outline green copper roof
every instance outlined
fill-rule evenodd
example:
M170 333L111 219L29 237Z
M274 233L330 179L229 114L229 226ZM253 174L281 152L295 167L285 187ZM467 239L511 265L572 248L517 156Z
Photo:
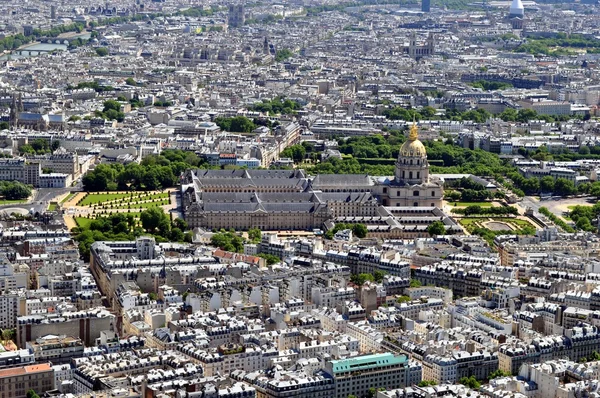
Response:
M390 366L407 363L407 357L404 355L400 355L396 356L391 353L384 353L382 354L374 354L340 360L335 360L331 361L332 365L332 369L334 373L338 373L361 370L372 369L384 366Z

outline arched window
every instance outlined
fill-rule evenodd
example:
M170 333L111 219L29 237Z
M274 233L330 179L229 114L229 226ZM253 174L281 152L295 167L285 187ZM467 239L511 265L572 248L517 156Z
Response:
M431 191L431 196L434 197L435 197L435 191Z
M413 160L411 158L410 160L410 164L412 165L413 164Z

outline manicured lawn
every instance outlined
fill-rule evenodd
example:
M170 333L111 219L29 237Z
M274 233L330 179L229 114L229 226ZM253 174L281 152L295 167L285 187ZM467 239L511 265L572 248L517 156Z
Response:
M53 203L51 203L48 207L48 211L56 211L58 206L57 204Z
M76 194L77 193L72 193L68 195L63 199L62 199L60 203L62 204L68 201L73 198Z
M100 202L104 202L117 199L127 198L131 195L128 193L108 193L104 194L90 194L86 195L84 199L77 205L82 206L87 206L96 203Z
M124 209L128 208L137 209L144 209L152 207L165 206L169 204L169 200L161 200L159 201L148 202L138 203L133 203L129 204L129 203L121 205L117 205L111 206L111 208L116 209Z
M487 207L491 207L493 203L489 202L462 202L458 201L460 202L448 202L449 206L454 206L456 203L456 207L463 207L474 206Z
M11 204L18 204L27 203L27 199L19 200L7 200L0 198L0 205Z
M482 218L462 218L458 220L460 224L466 227L473 225L482 220L484 219Z
M79 206L88 206L93 205L98 206L106 204L107 206L112 205L116 208L122 204L126 204L130 202L136 202L148 200L162 199L166 199L170 196L168 192L151 194L146 196L145 192L135 192L133 193L96 193L88 194L79 204Z
M96 215L93 215L92 218L82 217L74 217L75 221L80 228L89 228L93 220L97 218L104 217L108 217L111 215L109 214L100 214ZM139 219L141 213L139 212L133 212L129 213L121 213L121 214L134 216L134 218Z
M75 221L80 228L89 228L93 219L90 218L90 219L83 217L75 217Z
M527 227L534 227L529 221L513 218L505 218L483 217L474 217L472 218L462 218L458 220L460 224L467 228L467 229L476 227L479 222L479 226L482 226L481 222L486 222L491 220L495 221L502 222L513 225L520 229Z

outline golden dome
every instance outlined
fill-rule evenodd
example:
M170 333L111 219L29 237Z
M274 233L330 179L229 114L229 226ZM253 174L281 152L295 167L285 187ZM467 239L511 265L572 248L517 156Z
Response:
M399 156L404 157L422 157L426 156L426 148L418 138L418 129L414 121L410 129L408 140L402 145L400 149Z

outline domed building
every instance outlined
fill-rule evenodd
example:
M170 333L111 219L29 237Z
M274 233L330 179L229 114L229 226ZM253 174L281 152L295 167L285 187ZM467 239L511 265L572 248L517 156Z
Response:
M421 207L442 207L443 183L438 179L431 179L429 172L429 166L426 148L418 138L418 128L414 122L410 129L408 140L401 146L395 166L394 180L385 179L379 181L378 188L382 204L386 206Z
M523 19L524 15L524 8L523 4L521 0L513 0L510 6L509 13L509 19L515 18L519 18Z
M426 148L418 138L418 128L413 122L407 141L401 146L395 165L394 176L378 177L365 174L323 174L308 176L301 169L291 170L188 170L182 178L181 190L184 218L192 228L232 228L239 230L257 227L263 230L306 230L331 226L337 223L353 223L360 222L366 224L371 237L407 239L428 236L427 227L432 221L441 220L449 229L460 231L459 227L442 212L443 181L430 175Z

